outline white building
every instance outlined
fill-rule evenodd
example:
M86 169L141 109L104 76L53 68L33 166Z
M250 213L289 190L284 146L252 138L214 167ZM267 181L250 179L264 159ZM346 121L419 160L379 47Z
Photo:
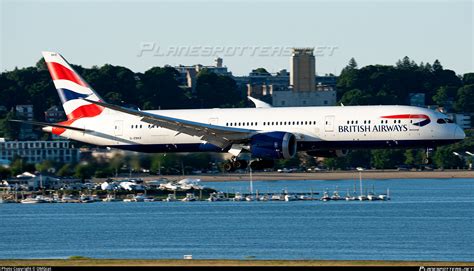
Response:
M79 149L74 148L70 141L65 140L61 141L8 141L0 140L0 160L7 160L12 161L17 156L19 156L26 160L27 163L39 163L45 160L68 163L71 162L77 162L79 159Z

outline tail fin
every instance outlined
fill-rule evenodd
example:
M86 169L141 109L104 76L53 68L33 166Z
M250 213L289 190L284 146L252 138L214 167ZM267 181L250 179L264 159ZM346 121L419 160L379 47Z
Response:
M104 108L86 101L82 99L85 98L95 101L99 101L103 100L99 96L73 68L69 64L59 53L51 52L42 52L44 58L60 98L69 122L86 117L94 117L100 114L104 109Z

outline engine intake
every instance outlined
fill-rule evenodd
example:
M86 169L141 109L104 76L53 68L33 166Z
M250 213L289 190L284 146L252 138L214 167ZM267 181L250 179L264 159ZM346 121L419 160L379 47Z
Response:
M274 159L288 159L293 158L297 151L296 139L295 135L285 132L269 132L267 133L262 133L255 135L251 138L250 150L253 157L259 158Z

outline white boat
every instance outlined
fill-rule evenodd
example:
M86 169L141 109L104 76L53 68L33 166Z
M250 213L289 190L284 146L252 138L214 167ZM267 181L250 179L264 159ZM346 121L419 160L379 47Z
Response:
M194 194L192 193L187 193L185 198L184 198L180 201L188 202L192 201L196 201L197 200Z
M141 195L137 195L133 197L133 201L136 202L144 202L147 197L143 195L139 194Z
M107 197L102 200L104 202L109 202L122 201L119 199L115 198L115 196L110 194L108 194Z
M38 196L37 196L34 198L29 197L20 201L20 203L27 204L32 204L43 203L47 203L47 201L42 198L44 197Z
M293 201L297 200L297 197L295 195L291 194L288 194L284 195L284 200L288 202L289 201Z
M271 200L274 201L284 201L285 199L284 195L280 194L274 194L271 196Z
M307 195L299 195L298 198L300 200L313 200L313 198L311 196Z
M156 200L153 198L146 198L142 201L147 202L153 202Z
M383 201L387 200L390 200L389 193L389 189L387 189L387 193L385 194L381 194L377 197L381 200L385 200Z
M348 188L345 198L346 201L352 201L357 199L356 194L355 196L355 191L351 197L351 195L349 191L349 190Z
M331 200L341 200L343 199L339 194L337 190L335 192L334 190L332 197L331 195Z
M163 201L170 202L175 201L177 200L175 194L168 194L167 198L165 199L163 199Z
M258 201L268 201L270 200L270 196L269 198L268 194L265 194L257 198Z
M367 200L372 201L379 200L380 198L376 195L374 193L370 192L369 194L368 192L367 199Z
M95 199L91 196L85 195L81 195L80 198L80 202L83 203L91 203L95 201Z
M71 195L63 195L63 197L62 197L60 202L65 203L79 203L80 201L79 199L75 198Z
M322 201L327 201L331 200L331 196L330 198L328 191L325 191L323 194L323 196L321 198Z
M245 199L241 194L240 192L236 192L234 198L231 200L236 201L244 201Z
M361 195L356 198L360 201L363 201L368 200L367 196L363 195Z
M246 196L245 199L247 201L254 201L255 199L256 198L252 195L248 195L250 196Z
M212 192L207 200L210 201L228 201L228 199L223 192L213 192L213 194Z

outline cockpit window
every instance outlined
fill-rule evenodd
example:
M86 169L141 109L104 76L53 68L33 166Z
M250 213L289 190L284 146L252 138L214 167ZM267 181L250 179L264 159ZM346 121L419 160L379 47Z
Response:
M439 124L445 124L446 123L445 119L438 119L437 122Z

